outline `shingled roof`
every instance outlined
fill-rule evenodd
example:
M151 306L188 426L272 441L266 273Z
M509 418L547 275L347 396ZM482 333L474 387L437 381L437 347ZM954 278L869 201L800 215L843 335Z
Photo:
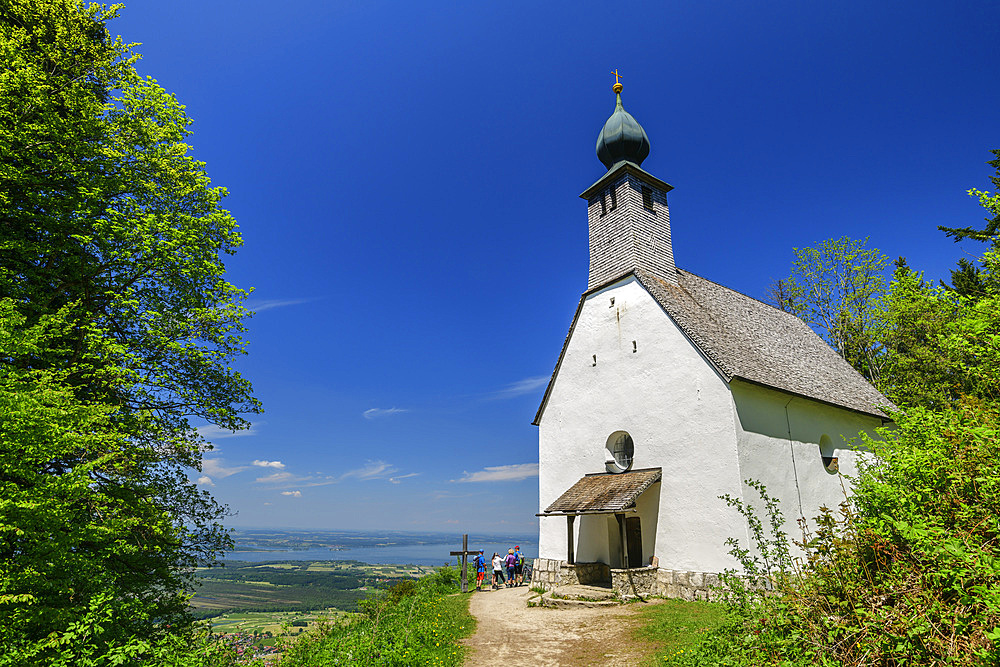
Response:
M728 382L737 379L884 419L889 418L884 410L895 407L848 363L835 352L806 324L798 317L684 270L676 269L677 283L673 284L643 270L637 269L598 288L602 288L633 274ZM559 368L557 364L534 422L538 424ZM560 356L560 363L572 332L572 328ZM582 303L595 288L582 296Z
M539 515L598 514L621 512L634 507L638 497L653 484L660 481L662 476L662 468L651 468L621 473L602 473L586 475L572 486Z

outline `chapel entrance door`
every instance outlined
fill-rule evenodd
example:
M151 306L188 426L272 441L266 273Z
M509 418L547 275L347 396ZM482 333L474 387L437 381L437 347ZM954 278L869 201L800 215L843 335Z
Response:
M626 540L628 556L628 568L638 568L643 566L641 527L639 517L631 517L626 519L625 524Z

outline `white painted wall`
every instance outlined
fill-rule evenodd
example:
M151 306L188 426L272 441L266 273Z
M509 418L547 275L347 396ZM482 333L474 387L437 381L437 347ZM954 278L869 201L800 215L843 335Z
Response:
M802 533L796 522L801 516L810 521L818 515L821 505L836 511L850 491L849 477L857 474L858 444L845 442L844 436L854 440L862 430L875 437L874 429L881 425L881 420L868 416L754 385L734 380L731 385L735 411L741 480L754 479L764 483L770 495L780 499L780 508L786 520L785 531L792 539L801 539ZM823 465L820 452L820 441L828 437L839 463L840 474L829 474ZM762 504L756 491L744 485L742 498L761 512Z
M664 475L658 491L660 511L655 527L646 515L651 489L641 500L644 561L655 553L663 567L681 570L719 571L734 564L723 546L726 538L734 535L744 539L747 532L739 516L716 498L723 493L738 493L741 482L733 401L728 386L646 290L631 276L589 296L584 303L539 423L539 486L541 511L585 474L605 471L605 441L613 431L628 430L635 444L634 468L661 467ZM608 530L599 530L614 518L582 517L576 521L577 559L608 561ZM566 520L563 516L540 519L539 554L541 558L566 559Z

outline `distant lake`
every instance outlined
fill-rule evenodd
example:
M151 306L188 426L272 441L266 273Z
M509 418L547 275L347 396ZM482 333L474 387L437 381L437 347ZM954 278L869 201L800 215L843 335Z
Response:
M328 548L313 548L301 550L234 551L226 554L224 559L254 562L278 560L354 560L371 564L405 564L437 566L456 562L456 558L449 555L449 551L457 551L461 549L461 538L446 542L417 544L353 547L340 550L332 550ZM483 549L488 559L494 552L505 554L508 549L518 545L526 559L537 557L538 549L537 541L521 540L517 542L477 542L470 538L469 550Z

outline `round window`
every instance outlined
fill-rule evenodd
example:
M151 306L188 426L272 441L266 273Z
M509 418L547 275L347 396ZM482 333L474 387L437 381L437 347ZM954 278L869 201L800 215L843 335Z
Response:
M607 447L613 457L614 467L619 471L627 471L631 466L633 461L634 449L634 444L632 438L627 432L622 431L612 434L607 443Z
M820 440L820 451L822 463L826 471L831 475L839 473L839 461L830 436L824 434Z

